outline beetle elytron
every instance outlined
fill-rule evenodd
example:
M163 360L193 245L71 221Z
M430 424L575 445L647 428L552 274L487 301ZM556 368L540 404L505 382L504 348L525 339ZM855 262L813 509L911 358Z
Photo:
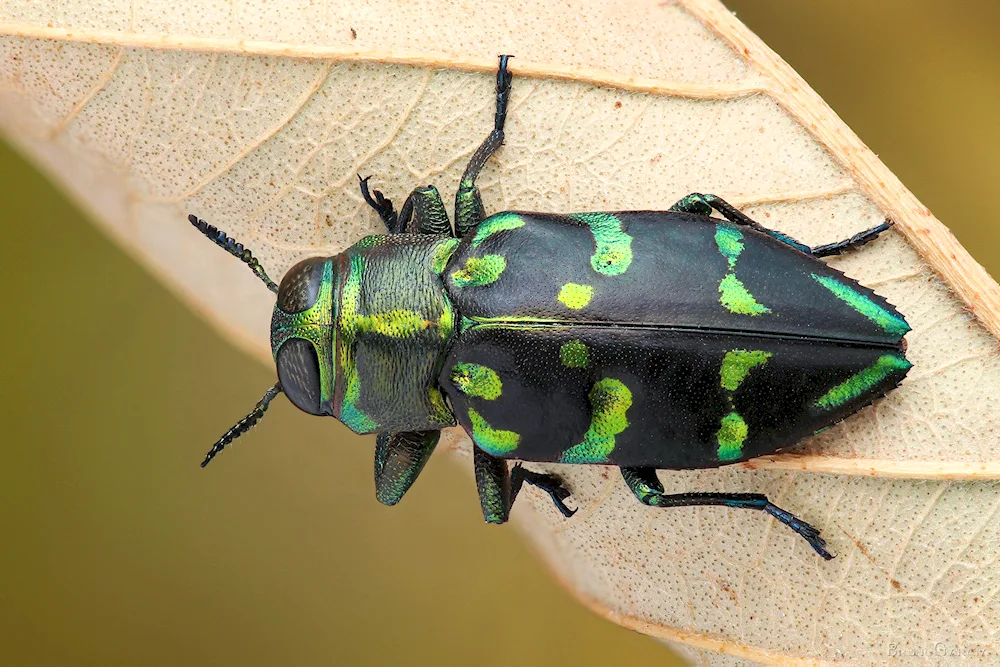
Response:
M375 460L377 498L394 505L413 483L438 442L440 430L459 422L474 440L474 471L486 521L502 524L524 482L544 490L566 517L568 492L557 476L507 466L506 460L618 465L628 486L642 504L659 507L714 505L763 510L797 532L824 558L831 558L817 529L770 503L764 495L741 493L665 493L654 470L716 467L775 452L839 421L896 387L912 365L904 357L907 323L887 301L817 259L867 243L890 226L888 222L843 241L813 248L759 225L715 195L688 194L668 211L570 214L503 212L486 218L475 180L488 158L502 145L512 79L502 55L497 76L495 127L467 165L455 197L455 229L434 186L414 189L398 213L387 198L360 179L361 194L383 219L389 234L366 237L339 255L306 259L292 267L276 286L248 249L193 215L189 220L213 241L245 262L277 296L270 339L279 379L252 412L212 446L202 466L256 423L279 392L308 414L335 416L358 434L378 433Z

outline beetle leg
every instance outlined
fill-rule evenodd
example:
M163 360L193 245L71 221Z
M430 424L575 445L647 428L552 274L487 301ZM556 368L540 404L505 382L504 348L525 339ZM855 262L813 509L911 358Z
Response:
M789 246L808 254L812 254L812 249L789 236L777 231L766 228L761 225L718 196L711 194L692 193L683 198L673 205L669 210L710 216L713 209L722 214L725 219L734 224L750 227L774 238Z
M834 557L825 548L825 541L821 538L817 529L786 511L774 505L763 494L733 493L710 493L701 492L666 495L654 469L645 467L622 467L621 471L626 482L633 494L644 504L656 507L704 506L715 505L764 511L792 529L806 540L819 555L828 560Z
M381 433L377 435L374 472L377 499L384 505L396 505L417 478L438 443L440 431L423 431L421 432Z
M489 523L503 524L508 520L511 507L524 482L539 488L548 494L559 511L567 518L576 513L562 502L571 495L555 475L538 473L524 469L519 462L512 471L508 471L506 460L491 455L474 446L474 463L477 485L484 518Z
M884 231L888 230L893 224L889 219L882 223L882 224L854 235L848 239L843 240L833 243L817 246L810 249L811 254L817 257L822 257L840 254L848 250L859 247L878 237Z
M512 76L507 68L507 63L511 55L500 55L496 82L496 101L495 126L493 130L472 156L461 179L455 200L455 215L457 236L463 237L486 217L479 190L475 184L475 180L486 162L504 142L504 128L510 94Z
M398 227L402 233L412 233L453 236L452 226L446 209L438 191L433 185L414 189L403 205L398 218Z
M396 212L390 199L387 198L377 189L373 191L374 197L369 190L368 183L371 176L362 178L358 173L359 182L362 195L366 203L374 209L382 220L390 234L399 233L400 229Z

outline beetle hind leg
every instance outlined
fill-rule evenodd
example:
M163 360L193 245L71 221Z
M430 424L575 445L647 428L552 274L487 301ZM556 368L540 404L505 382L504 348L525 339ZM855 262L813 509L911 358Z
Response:
M828 560L835 557L825 549L825 542L820 535L818 529L773 504L763 494L701 492L667 495L656 474L655 469L642 467L634 468L623 467L621 471L626 482L633 494L644 504L655 507L703 506L719 505L736 508L762 510L790 528L806 540L819 555Z
M510 96L512 76L506 68L510 55L500 55L496 82L496 100L495 125L493 130L475 152L468 163L461 179L455 199L455 216L457 236L461 237L477 226L486 215L478 188L475 181L486 162L504 142L504 128Z

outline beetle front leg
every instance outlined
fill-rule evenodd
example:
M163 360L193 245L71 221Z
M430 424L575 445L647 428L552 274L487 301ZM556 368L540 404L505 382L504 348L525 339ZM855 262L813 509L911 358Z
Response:
M383 504L391 506L397 504L415 481L437 445L441 431L423 431L421 432L379 433L376 442L375 467L375 482L377 499Z
M504 127L510 95L512 76L506 68L510 55L500 55L496 82L496 101L495 126L493 130L472 156L461 179L455 200L455 215L457 236L463 237L486 217L479 190L475 184L475 180L486 162L504 142Z
M806 540L819 555L828 560L835 557L825 549L825 541L820 537L818 529L773 504L763 494L733 493L710 493L701 492L667 495L653 468L639 467L631 468L624 466L621 470L626 483L635 496L644 504L655 507L703 506L715 505L764 511L792 529Z
M438 191L433 185L414 189L406 200L399 214L398 225L401 233L412 233L453 236L452 226L446 209Z
M558 510L566 517L572 516L576 510L571 510L563 502L571 495L557 476L530 471L523 468L520 463L516 464L512 471L508 471L506 460L491 455L477 447L474 447L474 468L481 505L485 520L489 523L501 524L508 520L510 510L524 482L547 492Z
M369 190L368 181L372 176L368 176L363 178L358 174L360 189L365 202L374 209L382 220L390 234L399 233L398 217L395 211L391 200L385 197L382 192L376 189L373 193Z

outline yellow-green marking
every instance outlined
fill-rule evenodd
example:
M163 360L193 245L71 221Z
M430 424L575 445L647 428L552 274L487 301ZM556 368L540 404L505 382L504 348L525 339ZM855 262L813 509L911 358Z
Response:
M910 329L909 325L901 318L891 313L864 295L834 278L812 274L813 278L841 300L846 303L857 312L872 321L886 332L900 337L906 334Z
M911 363L901 356L893 354L882 355L872 366L861 371L842 383L832 388L815 402L816 407L826 410L831 410L839 407L857 398L884 380L890 375L896 372L905 371L912 367Z
M735 391L753 368L764 365L773 353L758 350L750 351L738 349L727 352L720 369L721 387L729 391Z
M581 309L588 305L593 295L593 287L589 285L578 284L574 283L567 283L562 286L556 299L569 308L575 310Z
M488 400L496 400L502 393L502 382L498 374L488 367L472 363L458 363L453 368L450 375L452 381L459 390L464 394L471 397L479 397Z
M472 437L478 447L491 455L500 456L510 453L516 449L520 441L520 436L517 432L495 429L477 412L469 407L468 414L472 427Z
M633 256L631 245L632 237L623 230L622 221L614 215L603 213L583 213L570 216L588 225L594 237L595 245L595 251L591 258L591 265L594 270L602 275L611 276L621 275L628 269L632 262Z
M765 365L774 353L758 350L735 349L727 352L720 367L720 385L727 393L727 398L731 412L722 418L716 435L718 447L717 456L720 461L730 461L740 459L743 454L743 446L748 434L748 425L742 416L733 409L733 394L741 385L753 369Z
M716 228L715 241L719 251L727 260L729 271L720 282L718 290L720 294L720 303L732 313L753 316L757 316L771 312L769 308L759 303L740 280L736 276L734 272L738 258L744 248L742 233L733 224L719 223Z
M473 248L477 248L489 237L498 232L503 231L512 230L525 226L525 219L519 215L512 213L501 213L486 219L477 226L476 231L471 243Z
M456 287L482 286L495 282L506 268L506 260L502 255L488 254L481 257L471 257L467 259L464 268L452 272L451 276Z
M575 445L564 452L559 461L563 463L605 463L616 445L615 436L623 432L629 425L626 416L627 411L632 405L632 394L626 385L617 379L606 378L595 383L589 394L592 416L592 422L581 443Z
M739 459L742 455L743 444L748 434L748 426L742 417L737 412L732 412L722 418L720 428L717 433L718 450L717 454L720 461L729 461Z
M589 355L587 346L577 339L563 344L560 349L560 358L563 365L569 368L586 368L589 364Z

